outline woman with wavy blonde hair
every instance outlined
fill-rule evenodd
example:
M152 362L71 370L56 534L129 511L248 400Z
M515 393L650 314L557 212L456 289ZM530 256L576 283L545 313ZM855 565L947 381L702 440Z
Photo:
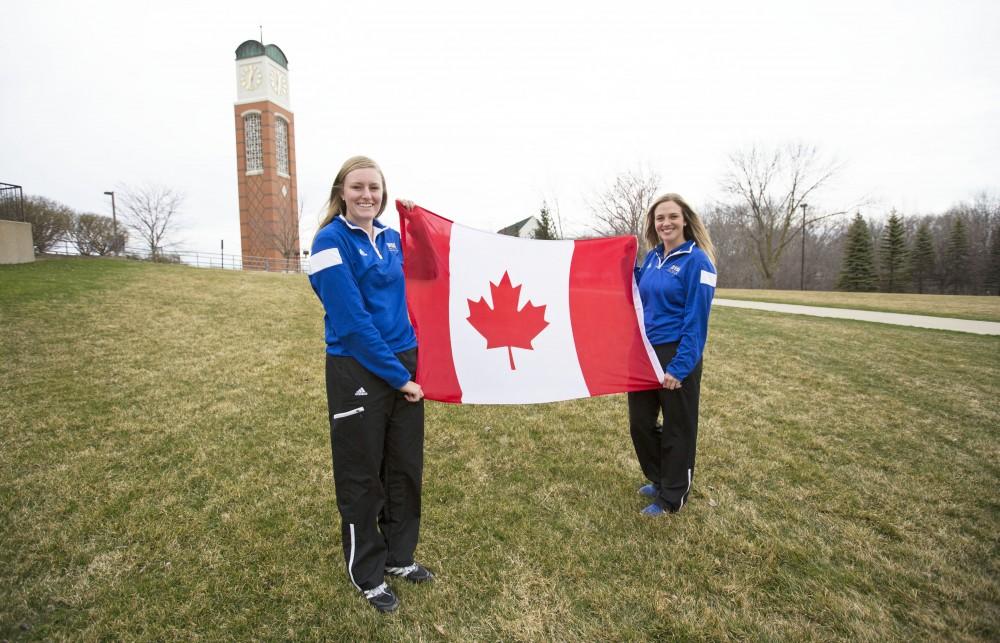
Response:
M706 253L713 264L715 263L715 249L708 232L701 219L692 208L678 193L667 193L657 198L651 205L646 214L644 228L644 237L649 247L654 248L661 242L655 228L655 221L654 212L659 204L670 201L677 204L681 209L686 224L684 232L684 238L693 240L699 248Z
M716 284L715 253L708 231L690 205L679 194L669 193L656 199L646 214L644 236L651 248L636 275L643 310L646 333L664 370L662 388L628 394L630 432L641 469L649 482L639 488L639 493L653 501L640 512L647 516L658 516L679 511L688 500L693 480L698 421L702 356L707 338L709 314ZM662 413L662 427L657 421Z

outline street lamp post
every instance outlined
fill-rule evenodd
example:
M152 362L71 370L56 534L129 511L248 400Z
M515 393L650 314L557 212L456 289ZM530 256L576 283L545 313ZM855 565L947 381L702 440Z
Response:
M115 191L105 191L104 195L111 195L113 228L113 244L116 256L121 250L118 248L119 242L117 231L116 207L115 205Z
M804 290L804 271L806 227L806 210L808 206L806 203L801 203L800 206L802 210L802 228L801 255L800 278L800 290Z

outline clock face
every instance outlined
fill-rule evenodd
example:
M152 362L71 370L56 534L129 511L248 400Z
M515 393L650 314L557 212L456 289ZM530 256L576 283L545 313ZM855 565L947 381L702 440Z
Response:
M259 65L246 65L241 68L241 76L240 83L243 88L247 90L254 90L259 87L262 81L262 76Z
M287 94L287 79L284 73L272 70L270 75L271 87L275 94L282 96Z

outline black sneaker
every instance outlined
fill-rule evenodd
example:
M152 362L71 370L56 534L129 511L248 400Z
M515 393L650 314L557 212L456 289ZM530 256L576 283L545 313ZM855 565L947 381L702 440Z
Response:
M418 563L414 563L404 567L385 567L385 573L394 576L407 580L414 583L420 583L432 581L435 576L427 569Z
M399 606L399 600L385 582L375 588L370 590L362 590L363 594L371 606L380 612L387 613L395 611Z

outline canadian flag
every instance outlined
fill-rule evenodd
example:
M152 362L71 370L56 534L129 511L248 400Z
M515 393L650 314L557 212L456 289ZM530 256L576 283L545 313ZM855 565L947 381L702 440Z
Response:
M397 201L404 254L404 267L409 313L419 341L417 377L427 399L456 403L511 404L548 402L660 387L664 374L644 333L642 309L633 273L637 244L633 237L569 241L530 240L473 230L416 206L408 210Z

